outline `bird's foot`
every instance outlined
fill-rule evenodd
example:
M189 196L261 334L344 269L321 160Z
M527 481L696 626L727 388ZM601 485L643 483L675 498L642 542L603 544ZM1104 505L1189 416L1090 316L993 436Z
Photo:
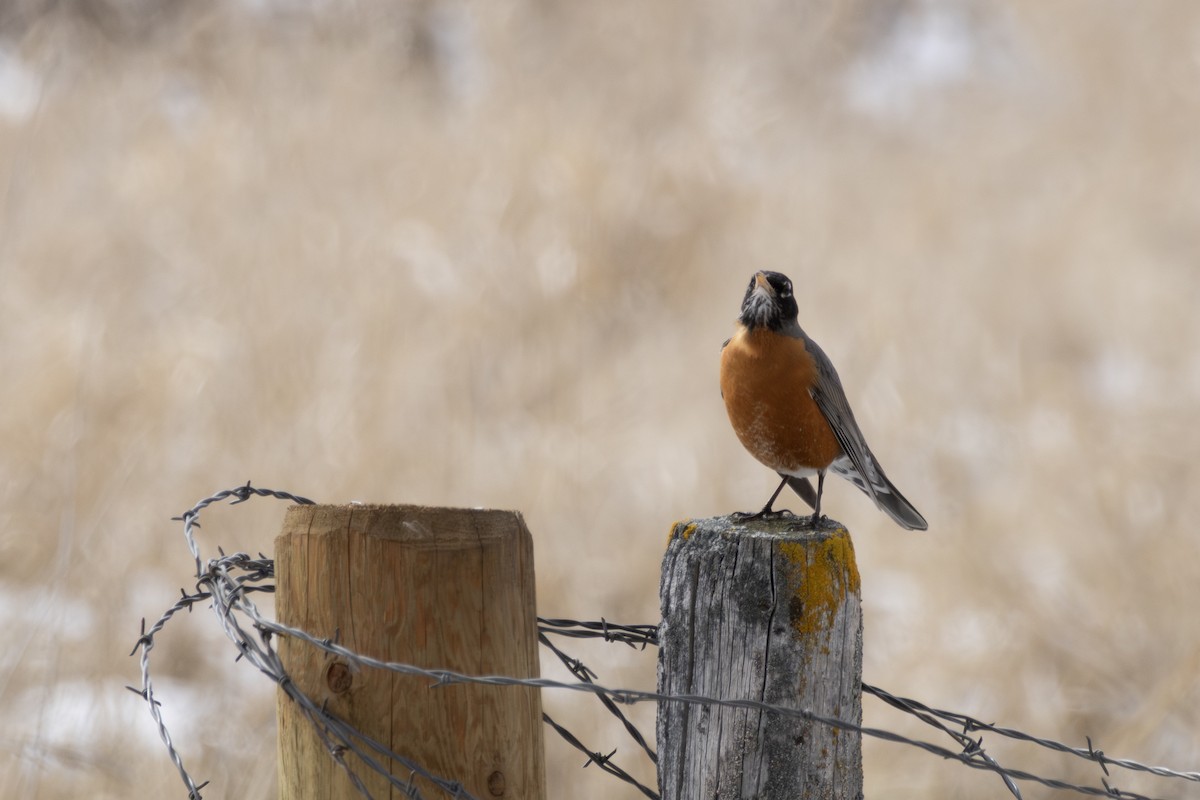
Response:
M778 510L772 510L769 508L765 508L757 512L733 512L730 517L740 522L748 522L761 519L764 520L775 520L787 518L794 518L795 514L791 511L786 509Z

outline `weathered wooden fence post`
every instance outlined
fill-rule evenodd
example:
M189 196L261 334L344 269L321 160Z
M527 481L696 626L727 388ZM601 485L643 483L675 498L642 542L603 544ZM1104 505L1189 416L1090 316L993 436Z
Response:
M290 508L276 543L277 615L280 621L379 659L474 674L538 677L538 655L532 540L521 516L515 512L400 506L299 506ZM279 643L280 656L293 681L307 695L366 734L445 779L460 781L475 798L545 799L545 778L540 696L536 689L474 685L432 686L428 679L355 668L305 643L284 637ZM279 744L279 797L283 800L361 798L292 702L281 691L278 702ZM392 797L385 781L347 754L346 758L374 797ZM416 782L423 797L441 795L430 783ZM409 777L401 766L389 764L396 774Z
M678 522L672 530L662 569L659 692L760 701L861 723L862 630L859 579L850 536L842 525L828 521L816 529L802 527L795 518L738 524L726 517ZM750 710L660 702L657 721L659 783L663 800L791 799L852 800L862 797L861 734L798 718Z

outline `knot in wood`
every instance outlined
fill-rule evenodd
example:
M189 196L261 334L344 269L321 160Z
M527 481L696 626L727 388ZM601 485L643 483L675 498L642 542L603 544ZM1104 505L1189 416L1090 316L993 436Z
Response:
M489 793L494 797L500 797L504 796L506 789L506 782L504 774L498 770L492 772L488 777L487 784Z
M334 661L327 667L325 678L329 690L338 695L344 694L349 691L352 685L353 679L351 672L347 664L340 661Z

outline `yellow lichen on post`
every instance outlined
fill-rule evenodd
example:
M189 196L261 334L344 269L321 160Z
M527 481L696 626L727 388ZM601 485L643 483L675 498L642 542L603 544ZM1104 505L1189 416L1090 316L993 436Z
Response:
M697 526L694 522L686 521L680 521L673 523L667 538L668 546L673 539L679 538L685 541L689 539Z
M838 610L842 607L848 594L860 595L860 581L852 542L846 528L839 528L815 544L797 541L780 542L779 549L789 563L789 586L793 591L789 607L790 620L798 633L807 634L829 628Z

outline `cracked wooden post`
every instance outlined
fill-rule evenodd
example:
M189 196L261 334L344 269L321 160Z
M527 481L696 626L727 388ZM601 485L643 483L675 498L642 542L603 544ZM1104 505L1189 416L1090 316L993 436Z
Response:
M400 506L297 506L290 508L275 546L277 617L282 622L378 659L477 675L539 676L532 541L521 515L517 512ZM433 686L432 680L350 665L304 642L282 637L278 644L282 661L294 683L309 697L365 734L448 781L459 781L473 797L545 800L545 779L540 694L533 688L472 685ZM362 797L298 708L280 691L277 706L279 737L279 797L283 800L347 800ZM397 791L348 751L344 758L373 797L398 796ZM442 795L432 783L418 778L413 782L423 798ZM409 770L372 752L395 775L407 781Z
M721 517L678 522L671 532L662 570L658 691L760 701L861 724L862 629L859 579L849 532L839 524L828 520L814 530L800 517L742 523ZM663 702L658 707L657 728L659 784L663 800L757 798L761 800L800 798L855 800L862 797L861 734L812 721L751 710Z

